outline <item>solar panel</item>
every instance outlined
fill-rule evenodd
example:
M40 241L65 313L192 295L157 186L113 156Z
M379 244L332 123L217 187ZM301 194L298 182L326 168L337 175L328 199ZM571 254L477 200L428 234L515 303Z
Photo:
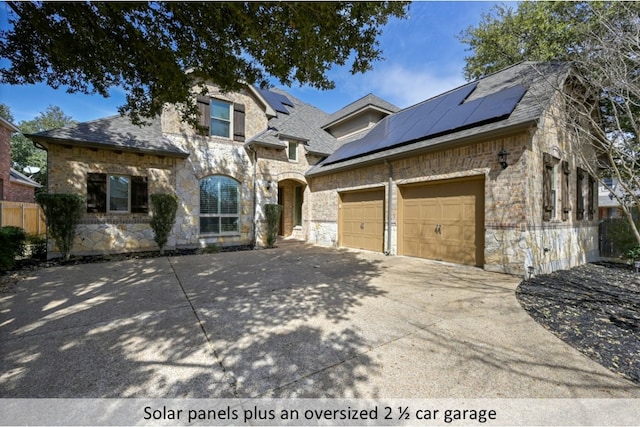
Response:
M467 102L463 102L477 86L476 82L431 99L383 119L363 138L344 145L337 150L322 163L329 164L338 162L398 146L452 132L461 129L479 125L484 122L500 119L511 114L527 90L521 85L513 86L483 97Z
M264 89L256 88L259 92L272 108L278 112L285 114L290 114L286 106L293 107L293 103L285 96L281 94L277 93Z
M517 85L502 90L490 95L481 98L482 102L476 110L467 120L464 126L467 126L478 123L499 118L512 113L518 103L526 93L526 89L522 85Z
M382 120L366 135L361 139L342 146L324 161L324 165L386 149L425 136L429 128L442 117L444 113L464 101L477 86L476 82L443 94L387 117Z

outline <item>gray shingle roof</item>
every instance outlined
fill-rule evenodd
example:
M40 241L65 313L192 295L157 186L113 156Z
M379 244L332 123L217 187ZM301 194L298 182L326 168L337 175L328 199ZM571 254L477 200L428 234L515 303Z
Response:
M333 124L347 117L352 114L369 107L374 107L381 110L387 111L390 113L394 113L400 110L400 108L381 98L373 94L370 93L365 96L355 101L330 115L322 127L325 128L329 127Z
M323 155L330 155L339 145L335 138L321 129L321 125L326 121L329 115L321 110L294 97L282 90L273 88L269 90L275 93L286 96L294 106L288 108L289 114L278 113L276 117L269 120L267 129L249 140L246 144L259 144L274 147L286 147L284 139L291 138L297 139L305 142L308 152Z
M488 123L480 123L476 126L433 137L415 141L404 145L395 146L373 153L365 154L327 165L321 163L312 168L307 174L311 176L347 168L356 167L369 162L377 162L390 157L400 156L441 145L480 135L534 123L547 107L553 93L570 70L570 65L563 63L546 63L524 62L507 68L478 80L476 88L465 101L466 102L481 98L518 84L523 86L527 91L508 117ZM382 119L364 138L374 134L375 127L387 125L387 119ZM402 111L414 108L423 103L419 103Z
M181 157L187 157L189 153L176 146L167 138L163 136L160 120L156 118L150 121L149 125L141 127L133 124L128 117L118 115L61 128L32 134L26 136L35 141L41 142L60 143L107 149L112 149L142 153Z

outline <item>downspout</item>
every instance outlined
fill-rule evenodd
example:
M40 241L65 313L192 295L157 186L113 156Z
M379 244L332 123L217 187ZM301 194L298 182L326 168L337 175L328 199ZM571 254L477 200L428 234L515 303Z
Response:
M392 196L393 174L393 169L391 163L385 158L384 163L389 167L388 178L387 203L387 242L386 249L384 253L387 257L391 254L391 242L392 234L391 230Z
M257 152L247 144L247 149L253 153L253 215L253 236L251 245L254 250L257 243L257 217L256 219L257 211Z

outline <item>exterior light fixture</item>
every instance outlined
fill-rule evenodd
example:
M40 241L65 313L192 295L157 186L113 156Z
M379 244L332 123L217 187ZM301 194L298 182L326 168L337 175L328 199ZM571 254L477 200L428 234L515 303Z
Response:
M530 279L532 278L535 270L534 266L529 266L527 267L529 278Z
M498 160L502 168L502 169L506 169L508 165L507 160L507 156L511 153L506 152L503 147L499 152L498 155Z
M272 182L271 180L268 180L266 184L266 190L271 190Z

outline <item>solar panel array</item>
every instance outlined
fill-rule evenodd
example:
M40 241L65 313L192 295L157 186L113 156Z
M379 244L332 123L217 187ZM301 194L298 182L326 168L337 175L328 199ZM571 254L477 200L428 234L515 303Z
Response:
M520 85L513 86L475 100L464 102L477 86L477 81L414 106L383 119L363 138L344 145L337 150L322 163L326 165L385 150L391 148L434 137L504 118L511 114L526 91L524 87Z
M264 89L257 88L262 97L267 101L272 108L278 112L285 114L289 114L287 106L293 107L294 105L286 96L281 94Z

